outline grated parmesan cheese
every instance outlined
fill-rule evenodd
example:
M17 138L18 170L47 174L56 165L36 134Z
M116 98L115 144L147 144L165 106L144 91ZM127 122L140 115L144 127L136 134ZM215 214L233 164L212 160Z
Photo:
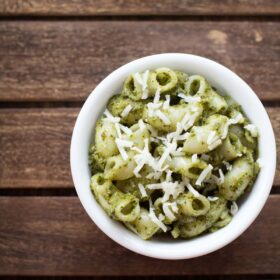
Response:
M175 200L184 190L184 186L176 181L174 182L168 182L164 181L164 182L152 184L148 184L146 187L153 190L159 189L163 190L164 194L164 195L162 198L163 202L168 201L171 195Z
M252 124L247 124L249 125L244 126L245 129L249 131L252 137L258 137L258 130L256 126Z
M126 161L128 158L128 156L124 148L121 146L117 144L117 147L119 151L121 156L123 159L124 160Z
M197 117L198 117L198 113L194 113L189 119L187 123L184 125L183 124L183 129L187 131L189 129L193 126L195 122Z
M238 211L238 206L236 202L234 201L233 201L230 208L230 212L232 215L232 216L236 215L236 214Z
M115 117L110 113L108 109L107 108L104 112L104 114L107 118L103 120L107 120L114 123L118 123L120 122L120 118L119 117Z
M225 125L224 129L222 133L221 139L225 139L227 136L230 123L228 120L227 123Z
M118 145L122 146L123 147L127 147L131 148L133 146L133 142L131 141L117 138L115 141L117 144Z
M171 123L167 116L162 112L160 110L156 110L155 113L155 115L159 117L163 122L164 124L169 125Z
M124 109L121 114L121 117L125 118L125 116L126 118L132 109L132 107L129 103L129 105L127 105Z
M218 197L212 196L208 196L207 199L212 202L216 201L220 198Z
M229 124L235 124L242 123L244 122L244 118L242 114L241 114L239 111L236 115L229 120Z
M142 131L143 130L146 128L145 124L141 118L138 122L139 127Z
M185 140L191 135L189 134L191 133L187 132L183 134L178 136L176 140L180 141Z
M199 102L201 101L201 98L198 96L186 96L185 94L181 93L177 95L182 98L186 103L190 103Z
M171 152L176 150L176 145L174 144L169 144L162 155L158 163L158 169L160 169L164 163Z
M189 182L186 186L187 188L190 192L191 193L192 193L195 198L196 196L196 198L200 196L199 192L194 189L190 183Z
M223 169L219 169L219 171L220 179L219 177L220 184L223 184L224 182L224 174L222 170Z
M215 149L217 147L222 143L221 139L217 139L215 142L211 143L208 147L209 150L211 151Z
M170 221L174 221L176 218L172 211L170 209L170 205L171 207L170 203L164 203L162 207L163 211L165 215Z
M166 182L171 182L172 176L171 178L172 174L172 171L171 170L167 170L166 175Z
M148 97L147 83L149 74L149 70L146 70L143 75L142 84L142 91L143 89L142 99L147 99Z
M232 165L228 162L226 161L222 161L222 162L225 166L228 171L230 171L232 169Z
M153 179L157 180L160 179L160 178L162 174L162 172L153 172L149 173L146 177L148 179Z
M208 136L207 140L207 144L209 145L216 141L217 136L216 131L211 131Z
M149 200L150 207L149 212L149 216L153 222L165 232L167 231L167 228L163 222L155 215L154 210L152 203L152 202L153 201Z
M163 109L166 110L169 108L170 104L170 95L166 95L165 98L166 99L163 104Z
M127 127L123 125L119 124L120 130L121 130L126 134L129 136L132 134L132 130Z
M160 89L158 88L155 94L154 98L153 103L157 104L159 102L160 98Z
M139 182L138 186L140 193L142 197L142 198L147 197L147 193L142 183L141 185Z
M192 157L192 161L193 163L197 161L198 158L197 154L193 154Z
M177 203L175 202L171 202L173 203L170 203L172 211L175 213L178 213L179 209L178 210Z
M115 128L117 133L117 136L120 138L122 138L122 136L120 128L120 124L118 123L114 123Z
M123 159L123 160L127 160L128 158L128 156L124 148L127 147L131 148L133 146L133 142L131 141L121 139L117 138L115 141L119 151Z
M197 180L195 184L199 186L201 186L202 183L211 172L213 168L214 167L210 164L208 164L208 166L202 171Z

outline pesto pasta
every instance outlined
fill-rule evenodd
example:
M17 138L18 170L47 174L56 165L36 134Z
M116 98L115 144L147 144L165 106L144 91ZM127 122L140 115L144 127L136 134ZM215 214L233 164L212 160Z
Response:
M247 118L238 104L229 96L220 94L204 77L162 67L160 68L131 74L124 82L122 90L108 101L106 110L97 122L89 150L89 164L92 175L90 187L97 202L111 218L118 221L145 241L159 234L168 234L174 238L193 238L202 234L214 232L226 226L238 211L237 200L253 186L260 168L258 158L258 129Z

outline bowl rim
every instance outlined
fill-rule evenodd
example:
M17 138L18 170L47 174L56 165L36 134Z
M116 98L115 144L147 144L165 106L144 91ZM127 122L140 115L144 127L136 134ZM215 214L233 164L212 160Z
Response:
M273 182L276 166L276 147L275 138L271 123L263 105L255 93L244 80L243 80L235 73L226 67L210 59L196 55L180 53L164 53L143 57L130 62L116 69L98 84L88 97L83 106L76 120L72 136L70 150L70 160L71 172L76 191L81 202L87 213L100 230L116 242L126 248L139 254L155 258L172 260L193 258L207 254L217 250L225 246L230 243L242 234L254 221L262 209L268 198ZM255 201L253 205L250 197L252 190L248 196L248 199L254 207L249 208L249 203L242 205L243 213L249 213L245 217L237 214L228 226L217 231L217 232L193 239L171 244L159 241L144 241L124 227L109 218L109 220L105 218L104 213L100 206L90 198L86 197L81 172L90 172L81 169L77 162L80 162L81 136L89 129L85 124L88 120L89 113L93 106L100 109L104 107L95 102L102 99L102 94L106 86L116 80L120 80L120 73L126 73L130 68L144 69L146 64L156 64L160 61L177 61L182 60L217 70L226 79L232 80L238 84L246 93L249 103L257 107L260 122L262 130L265 130L265 135L260 135L266 145L266 152L262 154L265 158L268 152L270 156L268 166L265 166L265 170L262 169L257 179L259 186L262 182L266 187L259 188L254 197ZM231 227L232 231L225 230L239 217L239 223L235 222L235 228ZM200 245L192 240L201 241ZM189 250L192 246L195 250L191 251ZM185 243L191 244L187 247Z

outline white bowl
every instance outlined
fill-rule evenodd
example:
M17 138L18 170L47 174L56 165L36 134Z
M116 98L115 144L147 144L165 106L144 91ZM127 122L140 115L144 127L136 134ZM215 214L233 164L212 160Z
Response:
M106 77L90 94L80 112L75 125L72 137L70 154L71 170L75 187L81 203L92 220L106 235L121 245L137 253L147 256L162 259L184 259L197 257L217 250L230 243L245 231L253 222L263 207L269 195L274 178L276 163L276 150L274 134L269 118L261 102L251 88L238 76L227 68L211 60L195 55L172 53L148 56L131 62L119 68ZM205 77L220 92L226 93L234 98L242 107L248 117L259 129L260 136L259 145L259 156L264 164L256 181L251 191L242 201L239 206L239 210L232 220L230 224L214 233L208 234L189 240L158 239L154 238L148 242L142 240L119 223L110 219L93 197L89 185L91 176L88 164L88 151L96 121L104 110L109 98L119 92L126 77L132 73L165 66L192 74L199 74Z

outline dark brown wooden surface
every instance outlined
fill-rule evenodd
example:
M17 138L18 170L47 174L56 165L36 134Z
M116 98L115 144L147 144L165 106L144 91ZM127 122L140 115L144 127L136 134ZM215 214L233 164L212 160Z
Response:
M280 163L278 163L272 192L264 209L253 225L233 243L215 253L192 260L172 261L155 260L132 253L113 242L98 229L86 214L75 194L69 166L69 152L72 129L77 115L83 102L91 91L102 79L116 68L136 58L156 53L171 52L191 53L211 58L229 67L249 83L266 106L274 128L279 156L280 134L280 0L274 0L120 0L0 0L0 278L5 280L9 276L73 276L120 276L167 276L178 275L191 277L204 276L208 279L238 279L242 276L256 279L280 277Z
M37 197L22 198L14 197L0 197L0 275L108 275L120 276L155 275L237 275L243 274L248 275L258 274L263 275L268 274L272 275L279 274L280 252L279 233L280 215L275 214L280 212L280 196L271 196L261 214L250 228L244 234L231 244L216 252L206 256L190 260L172 261L157 260L141 256L126 250L109 239L90 221L77 198Z
M39 109L4 109L0 110L0 136L0 188L25 188L29 187L36 188L72 188L73 186L70 170L69 155L72 130L79 110L78 108L41 108ZM278 150L278 155L280 155L279 145L280 133L280 117L278 108L267 107L276 135ZM276 188L280 190L280 163L278 162L276 175L274 183Z
M279 0L217 0L163 0L159 1L143 0L100 0L23 0L0 0L0 14L5 16L10 15L215 15L219 14L226 15L277 15L280 13Z
M262 100L280 100L280 89L279 76L280 62L279 57L280 49L279 22L247 21L86 21L2 21L0 25L0 101L80 101L85 99L94 87L114 69L130 61L140 57L156 53L173 52L191 53L208 57L225 65L237 73L249 83Z

